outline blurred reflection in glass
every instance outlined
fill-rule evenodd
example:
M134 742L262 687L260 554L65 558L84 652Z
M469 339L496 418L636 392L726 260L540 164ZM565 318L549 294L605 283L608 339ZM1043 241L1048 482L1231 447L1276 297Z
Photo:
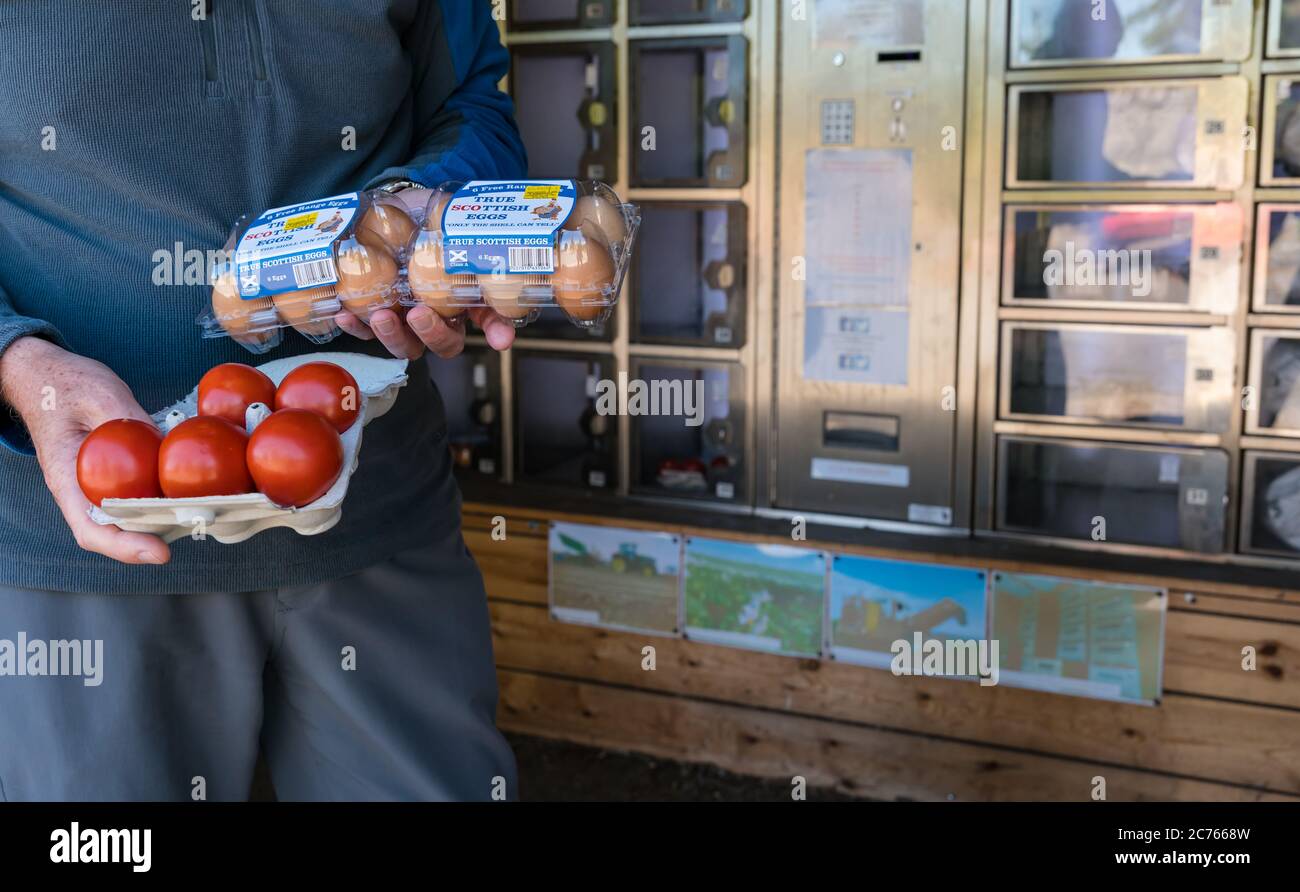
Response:
M1283 49L1300 49L1300 0L1284 0L1281 4L1281 10L1279 34L1279 47ZM1273 0L1276 4L1279 0Z
M1300 305L1300 211L1275 211L1270 214L1268 223L1269 237L1265 283L1265 303L1271 305Z
M1201 52L1202 0L1108 0L1103 4L1087 0L1016 0L1017 30L1014 47L1017 62L1058 60L1111 59L1123 60L1173 55L1195 55Z
M1193 180L1195 171L1198 90L1194 85L1122 86L1102 90L1050 91L1024 91L1019 96L1017 173L1021 181L1081 182L1090 183L1134 180L1157 181Z
M1255 464L1255 493L1250 541L1247 545L1253 550L1288 553L1300 553L1300 467L1294 459L1267 458L1259 457Z
M1297 113L1300 109L1300 86L1289 80L1280 80L1277 86L1277 101L1275 121L1274 162L1273 173L1275 177L1291 178L1300 176L1300 117Z
M1300 350L1300 339L1290 338L1265 338L1263 342L1259 423L1261 427L1300 431Z

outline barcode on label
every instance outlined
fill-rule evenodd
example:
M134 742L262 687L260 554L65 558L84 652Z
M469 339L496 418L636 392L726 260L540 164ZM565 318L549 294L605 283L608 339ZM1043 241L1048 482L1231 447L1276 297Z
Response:
M554 271L553 247L510 247L508 259L509 271L516 272L549 273Z
M303 288L326 284L332 284L338 281L334 265L331 259L305 262L292 265L292 270L297 288Z

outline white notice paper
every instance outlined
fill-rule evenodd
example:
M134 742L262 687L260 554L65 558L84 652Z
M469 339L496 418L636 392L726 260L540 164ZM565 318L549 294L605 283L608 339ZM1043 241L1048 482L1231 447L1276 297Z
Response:
M913 164L910 149L874 150L818 149L806 153L805 255L806 265L805 302L807 307L836 305L907 306L912 242Z

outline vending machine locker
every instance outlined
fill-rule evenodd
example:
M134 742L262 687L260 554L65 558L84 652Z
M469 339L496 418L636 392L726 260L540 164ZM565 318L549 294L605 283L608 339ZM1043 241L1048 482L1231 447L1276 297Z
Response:
M1008 205L1005 209L1002 302L1006 305L1047 308L1154 310L1230 315L1237 306L1243 243L1243 218L1238 204L1226 203L1206 204L1130 205Z
M1258 206L1258 218L1255 241L1256 249L1253 309L1258 313L1300 314L1300 204L1285 204L1263 203Z
M1300 453L1247 451L1244 461L1243 501L1241 549L1244 553L1287 558L1293 560L1300 559Z
M618 0L509 0L508 26L511 30L526 31L536 31L607 27L615 21Z
M629 24L640 26L742 21L747 13L748 0L629 0Z
M745 205L739 202L645 202L641 207L643 225L632 264L631 339L637 342L716 347L741 348L745 343L747 213Z
M614 414L603 410L600 400L602 389L615 380L612 357L570 353L548 353L517 350L514 357L515 449L515 478L523 482L552 484L599 491L613 491L617 488L618 420Z
M639 187L742 187L747 180L748 132L748 43L743 36L731 36L632 41L629 46L629 70L632 112L629 116L632 185Z
M1007 180L1008 188L1209 188L1232 191L1242 185L1247 142L1246 117L1249 88L1244 77L1013 85L1008 91Z
M441 397L447 424L447 439L457 473L498 478L502 472L501 451L501 393L500 360L498 354L488 348L468 347L457 357L445 360L430 353L426 357L429 373Z
M1300 7L1289 0L1269 0L1268 5L1266 48L1266 55L1273 57L1288 57L1292 58L1300 56Z
M1300 330L1255 328L1251 333L1249 377L1251 399L1246 401L1246 432L1250 434L1291 437L1300 437Z
M1215 554L1225 550L1228 455L1218 450L1007 436L998 439L998 530L1047 537L1089 541L1099 545L1111 543Z
M956 375L965 70L966 5L938 0L899 0L890 4L824 0L807 4L807 18L788 18L783 24L778 299L778 370L774 467L778 508L845 514L866 518L950 526L954 521L956 397Z
M1157 62L1202 61L1242 61L1250 55L1252 0L1015 0L1011 0L1010 59L1011 68L1075 66Z
M660 394L649 406L660 410L634 414L631 418L631 490L638 494L678 498L705 499L728 504L746 504L748 499L748 464L746 460L745 375L737 364L674 360L646 359L634 361L632 379L643 383L649 395Z
M1235 406L1233 386L1235 333L1223 327L1194 328L1097 324L1012 322L1003 324L1000 417L1011 420L1177 429L1224 434Z
M510 92L514 100L516 117L529 157L529 176L535 178L579 178L613 182L618 179L616 126L617 97L614 43L597 41L582 43L512 45L511 50Z

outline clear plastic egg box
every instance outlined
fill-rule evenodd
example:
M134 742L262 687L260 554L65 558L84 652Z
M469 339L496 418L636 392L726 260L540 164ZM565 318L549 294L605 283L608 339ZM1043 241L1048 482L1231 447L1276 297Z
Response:
M555 199L535 199L538 220L555 219L556 227L550 245L533 254L511 254L511 265L533 265L553 272L507 271L498 263L491 273L447 272L448 238L443 228L446 215L463 184L453 181L429 192L425 206L413 210L393 194L372 190L239 217L224 247L228 262L213 269L210 307L198 318L204 337L231 337L256 354L264 353L281 344L284 329L292 328L316 344L328 343L342 333L335 318L345 309L366 322L377 310L427 306L449 321L460 320L470 309L488 306L518 327L530 323L544 307L560 307L577 327L592 327L607 320L620 294L641 220L637 207L623 203L611 188L597 181L566 181L572 185L572 205L560 220ZM280 228L273 233L308 232L308 238L333 239L306 260L277 265L274 254L263 263L236 256L237 247L271 227L270 216ZM510 181L544 190L565 181ZM280 277L275 291L268 291L263 276Z

